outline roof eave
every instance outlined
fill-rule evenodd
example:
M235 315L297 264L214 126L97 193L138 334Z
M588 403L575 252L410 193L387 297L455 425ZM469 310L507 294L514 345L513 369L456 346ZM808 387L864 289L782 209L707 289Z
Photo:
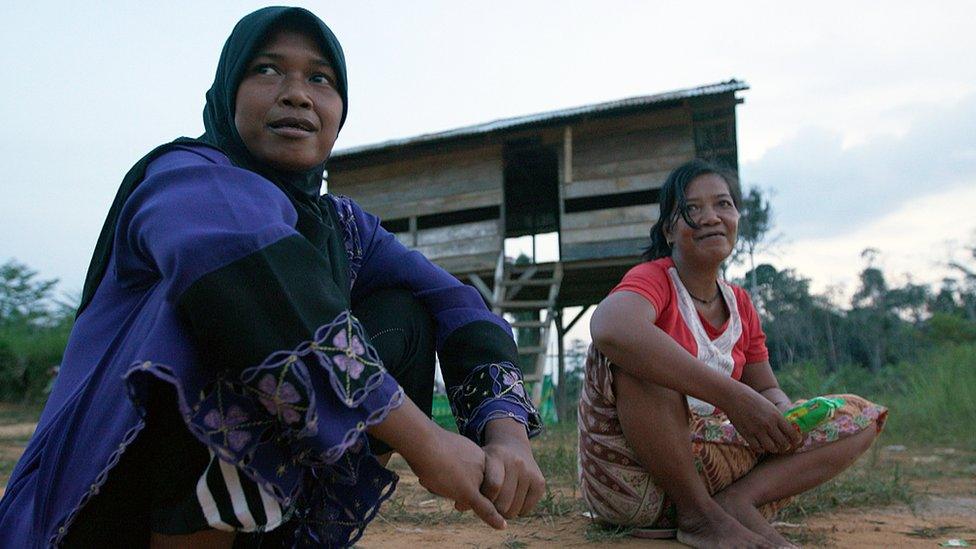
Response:
M743 81L732 79L728 81L645 96L640 96L607 102L508 118L437 132L347 148L333 152L332 161L343 161L371 154L390 153L403 149L449 141L466 139L525 129L531 127L542 127L566 124L570 122L662 107L670 103L678 102L691 98L732 93L749 89L748 85Z

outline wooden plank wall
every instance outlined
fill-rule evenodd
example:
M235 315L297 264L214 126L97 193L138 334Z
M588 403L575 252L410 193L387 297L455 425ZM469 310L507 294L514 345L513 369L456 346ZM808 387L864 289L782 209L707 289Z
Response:
M685 107L676 107L670 110L608 121L573 126L572 159L572 181L567 182L562 172L563 161L560 157L560 178L562 182L564 199L574 199L660 188L670 171L695 156L695 145L690 113ZM592 259L617 255L639 249L640 242L647 237L650 227L659 215L658 206L641 204L578 212L566 212L561 219L561 247L564 260Z
M424 155L418 158L329 173L328 192L350 196L366 210L385 220L411 218L410 226L415 228L417 217L502 204L503 166L501 149L500 145ZM416 249L449 271L456 272L488 270L493 269L502 245L501 220L487 220L469 223L397 233L397 238L407 246Z

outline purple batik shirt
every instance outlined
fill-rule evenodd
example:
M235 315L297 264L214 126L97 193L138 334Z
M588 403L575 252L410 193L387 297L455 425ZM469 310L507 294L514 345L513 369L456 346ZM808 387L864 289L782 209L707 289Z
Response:
M108 269L91 302L75 323L56 382L35 433L13 473L0 504L0 547L43 547L60 544L79 511L106 481L109 472L145 425L143 408L150 379L168 382L176 389L181 413L192 433L225 461L232 463L285 506L298 505L313 507L309 530L307 539L323 545L345 545L355 540L395 485L396 475L379 466L368 451L364 432L402 402L403 391L381 365L357 374L353 391L344 392L338 380L350 381L349 372L336 367L356 338L366 339L356 321L344 310L298 347L280 349L258 364L240 365L240 376L219 379L204 364L174 305L179 295L206 274L284 239L297 237L295 209L281 190L257 174L234 166L223 154L208 148L188 146L165 154L150 164L144 180L125 203ZM439 352L454 332L473 322L488 322L512 335L507 324L489 311L478 293L413 251L408 250L349 198L330 197L339 213L349 265L352 303L381 288L396 287L411 290L435 320ZM525 396L520 375L514 366L489 356L450 391L461 432L478 441L488 420L507 417L525 424L532 435L539 429L538 415ZM287 403L268 399L263 385L269 376L289 382L295 394ZM261 434L272 424L283 438L271 440ZM477 382L490 388L475 395L468 385ZM375 351L367 343L360 354L375 359ZM304 403L302 414L295 416L295 402Z

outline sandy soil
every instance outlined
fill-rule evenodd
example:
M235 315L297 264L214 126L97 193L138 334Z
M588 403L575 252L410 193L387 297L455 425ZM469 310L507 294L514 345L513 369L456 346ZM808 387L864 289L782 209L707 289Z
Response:
M951 538L964 539L976 547L976 497L927 497L914 511L905 504L877 509L853 510L810 517L801 524L784 522L774 523L778 530L804 546L817 547L934 547ZM448 524L421 525L394 522L381 515L356 546L365 548L421 547L425 546L486 548L491 547L574 547L612 545L623 547L684 547L673 540L646 540L627 537L599 537L588 539L589 520L581 516L550 519L534 519L511 521L506 531L494 531L470 517Z
M543 516L513 520L506 531L493 531L470 514L450 513L448 502L427 493L417 484L416 479L402 464L395 461L391 464L401 476L401 485L393 499L388 503L357 545L364 549L411 547L469 547L474 548L575 547L612 545L622 547L684 547L673 540L649 540L613 535L592 526L589 520L577 512L563 516ZM911 506L900 504L878 508L852 509L813 516L797 522L778 522L774 525L783 533L803 546L814 547L935 547L951 538L963 539L976 548L976 474L967 476L911 482L919 495ZM906 456L902 458L909 464L918 456Z
M511 549L530 547L597 547L605 545L624 547L683 547L673 540L654 540L638 539L596 528L577 508L571 488L558 489L549 509L561 508L562 512L542 511L534 516L510 521L506 531L494 531L469 514L453 513L451 503L425 492L403 461L395 457L390 465L402 477L395 497L386 503L357 546L363 549L418 547L504 548ZM844 509L788 522L778 522L774 525L791 539L807 547L935 547L951 538L963 539L976 548L976 465L970 465L955 474L911 479L911 485L917 495L912 505L900 504L877 508ZM24 442L33 431L34 423L0 424L0 459L12 464L22 453ZM937 472L948 466L947 455L958 451L951 449L902 452L892 457L908 468L922 468ZM6 484L6 474L0 476L0 484Z

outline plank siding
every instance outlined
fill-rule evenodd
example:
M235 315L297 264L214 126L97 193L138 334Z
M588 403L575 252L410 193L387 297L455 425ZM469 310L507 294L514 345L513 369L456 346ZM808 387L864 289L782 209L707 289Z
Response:
M563 191L565 199L579 198L598 195L655 189L661 187L670 170L666 170L612 178L577 181L564 185Z
M611 135L603 132L598 136L581 131L579 139L574 141L573 162L573 181L564 184L563 193L569 199L655 189L660 187L672 169L695 157L695 143L690 123L635 129L631 126ZM616 242L628 245L647 237L650 227L659 216L658 205L637 205L626 207L563 214L561 221L561 239L564 259L599 258L599 244ZM689 120L688 113L683 110L680 114L670 113L675 117Z
M495 250L490 253L477 254L462 256L443 257L436 259L432 259L433 262L449 272L455 274L470 272L477 272L492 271L495 267L498 257L498 250Z
M441 213L479 207L499 205L502 200L503 166L500 147L489 147L476 150L459 151L449 154L429 155L416 159L339 171L329 175L329 192L350 196L368 211L386 219Z
M676 154L657 154L631 159L621 159L601 164L593 164L582 166L578 166L574 168L577 181L596 180L629 176L637 174L668 173L679 165L691 159L694 153L693 143Z
M375 202L368 199L359 201L354 194L344 193L356 200L365 210L378 216L382 219L396 219L405 217L444 213L459 210L489 206L498 206L501 202L503 192L499 189L494 191L471 193L435 198L430 198L413 201L393 202Z
M465 241L455 241L418 245L414 249L420 252L429 259L434 260L457 256L470 255L474 255L491 252L497 258L498 252L501 246L500 241L497 237L484 237L480 238L476 238Z
M608 227L619 225L645 224L648 229L657 219L659 215L659 204L642 205L564 214L562 226L564 231L569 230Z
M492 268L502 247L498 221L481 221L431 229L417 230L417 245L412 247L436 263L453 272L457 271L462 266L466 266L461 271L472 271ZM469 260L473 262L469 269L465 262Z
M572 163L573 180L563 183L562 194L567 199L648 190L660 188L669 173L675 168L695 156L695 143L690 121L690 113L685 108L675 108L652 117L642 117L642 121L629 120L627 125L615 128L604 123L597 128L592 125L582 125L575 135ZM564 221L563 229L580 227L567 227Z
M472 239L490 237L499 238L499 222L494 220L483 221L421 230L417 232L418 245L422 246Z
M670 126L665 128L629 130L619 134L603 136L599 138L588 138L582 135L575 143L573 163L574 179L578 180L589 178L588 167L628 160L685 154L694 154L695 144L691 130L688 126Z
M634 224L617 225L602 227L567 230L563 230L561 234L561 243L564 245L571 244L617 240L645 237L649 235L650 224L646 223L632 223Z
M569 244L563 244L561 257L563 261L578 261L594 259L602 259L623 257L634 258L635 262L649 242L647 234L641 237L600 242L592 242ZM593 302L597 302L606 294L604 293Z

